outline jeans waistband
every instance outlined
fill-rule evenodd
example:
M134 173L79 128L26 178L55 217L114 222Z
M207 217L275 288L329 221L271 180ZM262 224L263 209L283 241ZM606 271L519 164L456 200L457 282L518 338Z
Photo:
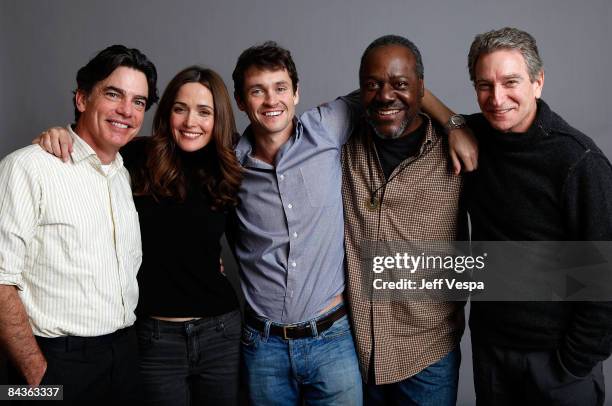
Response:
M194 330L214 327L215 328L223 328L224 322L234 316L239 317L241 312L237 309L226 313L214 316L203 317L186 321L178 321L180 322L161 320L150 317L144 317L137 319L136 325L146 326L152 330L155 337L159 337L163 333L190 335Z
M246 324L258 331L265 336L272 335L284 338L285 340L315 337L329 328L338 320L346 315L346 309L342 302L331 309L315 318L305 322L290 324L282 324L273 322L270 320L257 315L248 307L245 316Z

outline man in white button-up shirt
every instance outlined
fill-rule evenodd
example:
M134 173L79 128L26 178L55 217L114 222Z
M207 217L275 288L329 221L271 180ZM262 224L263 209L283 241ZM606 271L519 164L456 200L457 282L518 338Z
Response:
M13 383L64 385L64 399L105 398L129 398L136 394L137 379L136 346L131 327L135 320L134 310L138 299L136 276L141 260L140 230L131 192L128 175L118 150L135 136L141 127L145 111L157 100L155 67L140 51L117 45L104 49L78 72L74 99L76 124L69 128L73 141L70 163L65 164L36 145L15 151L0 162L0 268L0 343L7 351L12 364Z

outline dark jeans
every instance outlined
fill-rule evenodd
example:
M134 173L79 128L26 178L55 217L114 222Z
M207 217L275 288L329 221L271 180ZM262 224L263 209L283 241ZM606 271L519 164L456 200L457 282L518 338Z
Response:
M139 387L138 356L137 342L135 330L131 327L119 331L111 335L98 337L79 337L37 338L38 343L47 361L47 369L40 385L63 385L63 395L65 403L84 404L95 402L100 403L113 404L118 401L135 402L141 397L137 391ZM25 384L24 379L11 367L9 379L11 384ZM23 401L15 404L24 405Z
M603 405L604 399L604 383L601 363L597 364L590 374L585 377L578 377L571 374L560 362L555 351L528 351L503 348L488 344L472 342L474 370L474 380L477 402L478 406L532 405L585 406Z
M364 405L369 406L389 406L393 405L416 406L452 406L456 405L461 354L460 348L457 347L441 359L413 376L396 383L381 385L368 384L364 385Z
M147 318L141 318L136 323L140 348L140 367L143 384L144 403L152 405L236 405L238 400L241 318L239 309L216 317L208 317L186 322L170 322Z

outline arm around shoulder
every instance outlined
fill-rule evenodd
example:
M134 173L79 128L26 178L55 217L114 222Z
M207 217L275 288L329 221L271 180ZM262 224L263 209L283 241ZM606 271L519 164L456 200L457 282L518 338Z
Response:
M345 144L348 140L362 116L362 108L360 102L359 90L356 90L346 95L339 97L332 101L320 105L311 111L316 111L316 118L320 123L320 127L325 129L325 133L329 136L331 142L339 147Z
M33 144L37 144L46 151L51 154L52 154L66 162L70 159L70 155L72 151L72 139L67 129L63 127L53 127L44 131L35 138L32 142Z
M449 152L453 168L455 174L459 174L462 170L466 172L470 172L476 170L478 165L478 143L471 130L465 126L464 121L462 126L456 127L452 125L449 129L448 124L455 113L427 89L425 89L422 105L423 110L434 120L443 126L447 129L449 142ZM458 118L463 118L459 115Z

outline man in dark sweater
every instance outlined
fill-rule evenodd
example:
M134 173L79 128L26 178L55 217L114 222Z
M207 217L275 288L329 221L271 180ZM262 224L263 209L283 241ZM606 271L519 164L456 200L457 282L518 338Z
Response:
M544 73L534 38L527 33L513 28L505 28L476 36L469 53L468 66L482 113L470 116L467 121L480 141L479 170L466 178L467 203L472 224L472 240L477 241L612 241L612 166L591 139L569 125L540 99L544 80ZM533 404L602 405L604 398L602 363L611 353L612 304L608 302L474 302L471 307L470 325L472 336L476 396L478 405Z
M612 165L591 139L569 125L540 99L544 81L544 73L535 40L530 34L513 28L505 28L475 36L468 57L469 75L474 84L481 113L466 117L480 144L478 170L464 177L465 202L470 214L473 241L506 241L504 257L518 247L523 256L513 261L513 283L520 285L520 291L534 291L533 283L523 279L536 272L543 263L550 270L550 252L541 248L552 246L551 241L563 247L569 247L568 241L607 241L612 241ZM470 315L476 396L478 405L544 404L549 405L601 405L604 401L602 362L612 353L612 303L601 301L513 301L472 301ZM426 90L422 108L439 122L462 120ZM487 272L500 276L501 271L493 257L488 259ZM552 257L568 257L574 264L585 258L566 251ZM563 275L560 267L554 267L552 275Z

